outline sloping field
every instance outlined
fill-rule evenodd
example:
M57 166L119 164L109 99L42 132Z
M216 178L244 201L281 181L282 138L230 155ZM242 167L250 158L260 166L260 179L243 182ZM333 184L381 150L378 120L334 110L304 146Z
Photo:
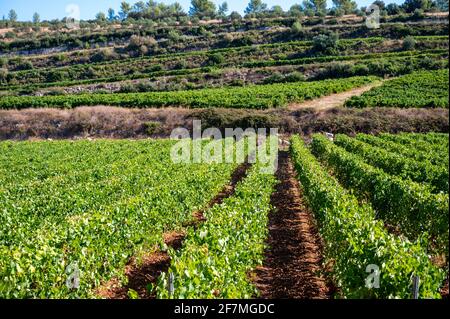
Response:
M418 72L403 76L386 82L381 86L373 89L358 97L352 97L344 104L349 107L389 107L412 108L449 108L449 69L442 69L444 70Z
M0 258L1 272L0 295L4 298L38 298L83 297L92 296L93 288L115 276L123 277L123 269L130 258L144 251L153 251L163 244L163 233L182 230L183 225L194 220L194 212L205 207L228 182L236 164L173 164L170 158L173 141L114 141L100 140L75 142L38 142L0 143L0 164L1 176L0 201L1 205ZM66 284L66 270L73 271L75 263L80 275L79 289L70 290Z
M333 271L332 275L339 284L342 294L348 297L365 298L369 297L384 298L410 298L411 294L412 276L418 276L422 282L420 296L424 298L437 298L446 273L445 262L437 263L428 254L445 255L448 261L448 184L446 190L434 195L427 184L416 183L407 178L399 178L400 170L392 175L390 173L367 163L382 159L379 154L366 154L349 152L338 145L344 145L339 141L347 141L348 137L338 136L335 144L322 135L315 135L309 148L297 136L292 139L292 153L307 202L314 213L319 225L319 230L325 242L325 258L333 263ZM448 152L448 135L439 135L434 143L429 144L430 148L438 147L447 141L446 151ZM375 270L379 272L379 281L375 290L373 281L367 282L367 273ZM415 140L422 137L413 135L404 138ZM397 139L391 135L387 138Z

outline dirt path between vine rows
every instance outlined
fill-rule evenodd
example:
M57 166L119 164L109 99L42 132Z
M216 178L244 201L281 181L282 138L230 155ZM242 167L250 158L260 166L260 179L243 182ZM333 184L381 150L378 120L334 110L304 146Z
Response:
M257 267L255 283L263 299L323 299L330 298L330 288L327 284L322 273L321 242L314 225L313 218L305 205L299 184L295 174L293 165L287 151L280 151L277 177L280 182L277 186L272 198L271 203L275 208L269 217L269 237L267 243L269 247L262 267Z
M350 98L354 96L359 96L373 88L379 86L384 82L378 81L365 86L352 89L351 90L326 96L311 100L308 100L301 103L293 103L288 106L288 110L293 111L301 109L313 108L313 109L321 111L344 106L345 101Z
M143 257L138 265L133 258L125 268L124 272L128 280L128 285L122 286L119 280L115 278L105 283L95 290L95 293L98 297L106 299L126 299L130 298L129 291L135 291L140 299L152 299L156 297L155 291L149 291L149 287L156 284L158 278L163 272L167 272L170 266L171 261L170 256L165 252L160 250ZM251 164L245 163L239 166L233 173L229 182L214 198L205 209L206 210L217 204L222 203L224 199L233 195L237 184L244 179ZM184 233L171 232L164 234L164 241L168 247L171 247L177 250L181 248L185 237ZM205 219L202 211L193 212L193 221L182 226L185 227L198 227Z

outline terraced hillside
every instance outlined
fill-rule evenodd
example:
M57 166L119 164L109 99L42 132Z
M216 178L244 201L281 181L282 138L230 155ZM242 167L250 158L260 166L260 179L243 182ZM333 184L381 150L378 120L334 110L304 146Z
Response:
M338 17L261 17L257 19L227 19L196 23L180 17L170 23L160 21L130 20L126 23L89 21L80 23L80 29L69 29L63 24L41 23L39 29L23 22L13 38L6 38L0 50L0 109L12 111L1 111L2 137L68 137L92 135L102 137L116 136L121 137L168 136L174 126L187 123L195 117L222 127L240 122L241 115L230 117L223 108L254 109L245 115L245 122L266 126L276 126L288 133L310 132L319 129L329 131L352 132L365 126L365 132L396 131L400 127L411 131L435 129L448 131L448 111L388 111L375 108L368 116L357 110L343 110L343 102L320 105L312 115L303 113L314 109L314 102L296 107L303 102L326 96L352 90L359 95L372 87L378 87L381 79L390 79L382 87L366 93L361 98L343 94L349 99L346 106L405 107L445 107L445 81L440 84L444 92L438 99L430 90L431 102L424 98L422 102L413 104L405 96L373 100L368 98L371 94L377 95L388 85L395 85L397 77L409 79L412 72L437 72L443 80L448 69L448 16L434 14L419 17L412 15L389 15L381 19L382 29L367 28L363 17L352 16ZM140 113L127 113L127 121L113 109L98 108L77 110L81 107L111 106L141 109ZM27 108L76 108L63 116L55 111L40 111L39 122ZM142 109L177 107L180 111L171 110L170 122L164 111L143 111ZM186 110L182 108L220 108L212 114ZM374 119L375 128L364 124L367 117ZM104 120L86 122L95 113ZM123 121L121 131L109 129ZM65 31L56 35L55 28L60 28ZM434 82L427 81L432 91Z
M372 11L352 1L335 0L331 8L325 1L307 0L285 11L281 6L267 7L262 0L250 0L244 15L207 0L193 0L188 13L180 4L135 1L96 15L95 19L78 21L70 17L44 22L36 12L31 22L17 20L24 14L10 10L0 22L0 299L90 298L113 299L435 299L448 298L449 220L449 65L448 8L443 1L407 1L400 5L375 1L380 16L373 21Z

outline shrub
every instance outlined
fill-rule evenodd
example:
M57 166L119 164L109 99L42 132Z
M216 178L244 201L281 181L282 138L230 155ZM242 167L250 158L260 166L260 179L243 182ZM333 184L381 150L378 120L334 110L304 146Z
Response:
M301 73L299 72L294 72L287 74L285 77L285 81L288 82L298 82L303 81L305 80L305 76Z
M161 71L165 68L164 67L162 64L157 64L150 66L147 70L146 68L146 72L156 72Z
M91 56L90 61L95 63L96 62L102 62L112 60L117 58L117 54L111 49L105 49L97 52L93 55Z
M8 65L8 59L4 58L0 58L0 68L5 67Z
M330 35L321 34L313 38L313 51L323 54L337 54L338 35L335 33L328 34Z
M249 46L254 44L255 42L254 38L249 35L246 35L240 38L234 39L232 43L233 46Z
M279 83L284 81L284 77L281 73L277 72L272 75L268 77L264 80L264 84L266 84Z
M60 82L66 80L67 74L64 72L53 70L47 74L46 79L47 82Z
M136 35L132 35L134 36L131 36L130 41L127 47L126 46L126 50L135 52L142 53L142 47L145 46L147 50L149 48L153 48L157 46L157 41L152 37L141 37Z
M177 62L174 66L173 68L176 70L180 70L189 68L189 63L184 59L178 61Z
M208 59L208 64L211 65L216 65L223 64L225 61L225 59L223 55L219 53L215 53L215 54L210 55Z
M416 42L414 38L410 36L406 36L404 40L402 46L403 50L407 51L409 50L413 50L415 48Z
M8 74L8 70L3 68L0 68L0 83L6 83L7 81Z
M370 71L367 65L363 64L358 64L354 66L353 70L355 75L364 76L362 75L367 75L371 72Z
M240 87L245 85L245 81L241 79L233 79L230 83L229 85L231 86Z
M58 54L54 56L53 55L52 60L55 62L61 62L66 60L67 56L64 54Z
M264 82L266 84L276 83L293 82L297 82L304 81L305 79L304 75L302 73L298 72L294 72L284 75L280 74L282 73L277 72L265 79Z
M264 114L257 112L246 110L233 110L217 108L211 108L213 109L200 110L192 113L191 118L202 120L202 126L206 128L211 127L216 127L222 130L226 128L240 128L244 129L249 128L267 128L278 127L281 120L280 117L275 114Z
M276 116L272 114L256 114L254 115L249 115L237 120L236 124L235 122L235 127L248 128L252 128L256 129L263 128L269 128L278 127L280 119Z
M94 78L98 76L97 72L94 68L90 67L88 68L83 72L84 78L85 78L89 79Z
M412 17L413 20L421 20L425 18L425 15L423 10L419 9L415 9L413 14Z
M15 70L18 71L29 70L33 69L33 63L30 62L32 61L26 61L20 57L19 57L11 60L10 63L11 64L13 65Z
M119 92L122 93L136 93L137 91L137 87L130 83L126 83L121 86Z
M334 25L338 24L338 20L335 18L333 18L329 20L328 23L328 24L333 25Z
M4 37L8 39L12 39L16 38L16 33L9 31L10 32L6 32L4 36L6 36Z
M46 95L52 96L65 95L65 92L63 88L53 88L49 89L46 93Z
M136 90L139 92L146 92L153 91L153 87L151 83L149 82L138 82L136 86Z
M167 36L169 40L173 42L177 42L180 41L181 37L181 35L178 31L174 30L170 30Z
M354 74L354 69L352 64L339 62L335 62L328 65L318 73L317 77L321 79L324 78L337 78L346 77L350 76Z
M79 39L75 39L74 41L70 42L68 46L70 47L68 48L83 48L85 46L84 42Z
M151 136L157 133L158 129L161 127L161 123L160 122L150 121L143 124L144 130L147 135Z
M142 44L139 48L137 53L142 56L146 55L147 54L149 50L147 46L143 45Z
M291 28L291 32L294 34L299 34L301 31L302 33L303 27L300 21L295 21L297 22L294 22Z

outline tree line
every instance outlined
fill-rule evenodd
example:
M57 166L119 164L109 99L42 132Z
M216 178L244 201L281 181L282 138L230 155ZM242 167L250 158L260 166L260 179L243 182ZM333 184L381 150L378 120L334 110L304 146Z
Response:
M278 4L270 8L263 0L250 0L244 12L244 17L237 11L230 12L228 3L226 1L218 6L213 2L209 0L192 0L191 5L187 13L178 2L167 5L161 2L151 0L147 2L139 1L133 5L125 1L121 2L120 9L117 13L113 8L108 8L107 13L101 12L97 13L94 21L101 22L121 22L129 20L154 20L174 19L179 20L184 19L191 20L200 19L204 20L213 19L227 19L234 20L244 18L296 17L307 16L323 16L328 15L337 16L341 16L345 14L358 14L362 15L366 12L366 7L358 8L357 3L351 0L332 0L333 6L328 9L326 0L304 0L300 3L292 5L289 10L285 11ZM381 0L376 0L373 4L379 7L381 15L395 15L403 13L413 13L418 10L423 12L432 11L449 11L448 6L449 0L406 0L401 6L394 3L387 4ZM10 10L7 17L3 16L3 21L18 22L18 15L14 10ZM34 13L32 20L33 24L38 25L41 21L39 13ZM47 21L58 23L58 20Z

